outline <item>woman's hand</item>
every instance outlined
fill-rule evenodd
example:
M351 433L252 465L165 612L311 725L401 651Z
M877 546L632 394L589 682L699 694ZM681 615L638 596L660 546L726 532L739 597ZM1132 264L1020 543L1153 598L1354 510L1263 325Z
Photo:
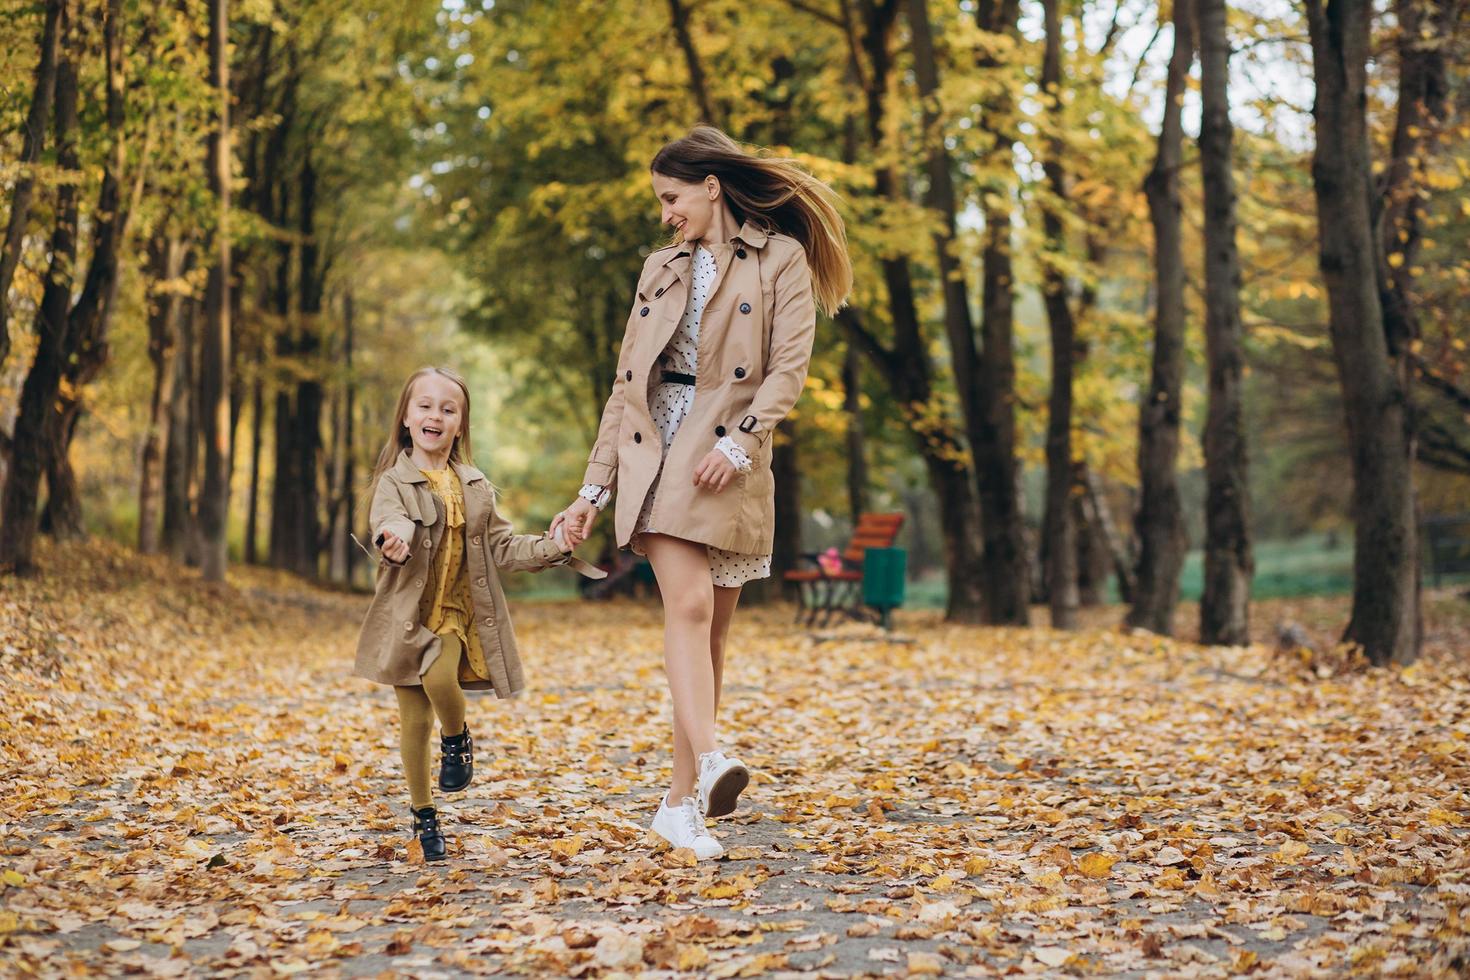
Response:
M549 533L554 537L559 527L564 529L565 539L569 548L575 548L587 539L599 512L591 502L579 496L563 511L556 516L549 529Z
M409 545L390 531L385 530L379 533L379 549L382 555L396 564L401 564L409 558L411 552Z
M707 453L694 470L693 479L694 486L711 490L719 494L734 478L739 471L723 452L715 449Z

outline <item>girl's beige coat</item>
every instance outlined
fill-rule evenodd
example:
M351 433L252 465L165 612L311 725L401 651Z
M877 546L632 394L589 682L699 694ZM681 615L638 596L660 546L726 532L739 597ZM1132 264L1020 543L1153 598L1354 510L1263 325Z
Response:
M670 447L654 505L652 523L660 532L742 553L770 554L774 529L774 484L771 471L772 432L794 405L805 385L815 330L815 309L811 278L803 246L788 235L763 231L746 223L732 242L711 246L718 265L717 282L702 315L697 346L697 379L694 403ZM685 311L692 275L692 251L688 245L673 245L654 252L645 262L624 336L612 392L606 404L584 479L589 485L616 485L615 529L618 546L627 547L646 492L659 472L662 442L647 403L651 376L657 381L658 360ZM738 475L720 494L691 485L697 463L726 435L734 439L754 461L750 473Z
M421 676L440 653L440 639L423 625L433 598L427 594L434 560L442 541L446 523L443 505L406 452L377 482L369 519L375 538L386 529L410 544L411 554L401 566L381 557L374 597L360 633L354 674L388 685L421 685ZM570 560L546 535L515 534L509 522L496 512L494 493L483 472L471 466L451 462L461 480L465 501L466 566L473 608L473 621L491 676L490 681L461 682L466 689L491 689L501 698L516 696L524 687L522 668L507 604L497 569L538 571Z

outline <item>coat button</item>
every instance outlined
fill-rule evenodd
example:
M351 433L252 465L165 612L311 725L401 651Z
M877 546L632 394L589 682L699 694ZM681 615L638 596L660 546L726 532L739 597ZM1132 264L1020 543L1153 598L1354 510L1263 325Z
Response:
M481 587L487 587L487 580L485 577L481 577L476 580L476 584Z
M420 589L424 587L424 580L420 579L414 581L415 588L420 588Z
M742 367L738 367L734 369L734 377L737 379L742 379L745 377L746 373L745 369Z
M432 538L426 535L423 541L423 546L427 548L432 546Z
M661 296L665 290L665 287L660 287L656 289L654 294L656 298L661 297Z
M406 621L404 624L404 628L406 632L411 632L414 628L414 623L411 621Z
M641 443L641 433L635 432L633 436L634 443Z
M737 248L735 254L737 258L742 259L746 258L747 254L744 248Z
M495 622L493 617L484 617L484 624L493 627Z
M742 314L749 314L751 311L751 307L749 303L741 303L739 309Z
M724 437L726 434L726 429L723 425L715 426L715 433L717 437Z
M649 306L643 306L640 311L640 315L645 317L649 314L650 310Z
M631 370L627 370L625 373L625 381L632 381L633 374Z
M475 535L472 539L472 544L479 545L481 542L481 536Z

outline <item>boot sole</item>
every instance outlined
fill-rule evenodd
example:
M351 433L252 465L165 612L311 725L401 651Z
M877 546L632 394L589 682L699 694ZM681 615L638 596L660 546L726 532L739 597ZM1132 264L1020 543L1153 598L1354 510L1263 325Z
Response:
M468 788L472 781L473 776L472 776L459 785L448 785L441 779L439 786L442 792L457 792Z
M708 798L707 817L717 817L730 814L735 810L738 798L749 783L749 772L743 765L734 767L722 774L711 788Z

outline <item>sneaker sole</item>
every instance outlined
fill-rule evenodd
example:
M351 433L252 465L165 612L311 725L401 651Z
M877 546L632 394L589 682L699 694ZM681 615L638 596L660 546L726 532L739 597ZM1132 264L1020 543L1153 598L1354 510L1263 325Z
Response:
M717 817L730 814L735 810L738 798L749 783L749 772L743 765L731 768L719 777L709 791L707 817Z

